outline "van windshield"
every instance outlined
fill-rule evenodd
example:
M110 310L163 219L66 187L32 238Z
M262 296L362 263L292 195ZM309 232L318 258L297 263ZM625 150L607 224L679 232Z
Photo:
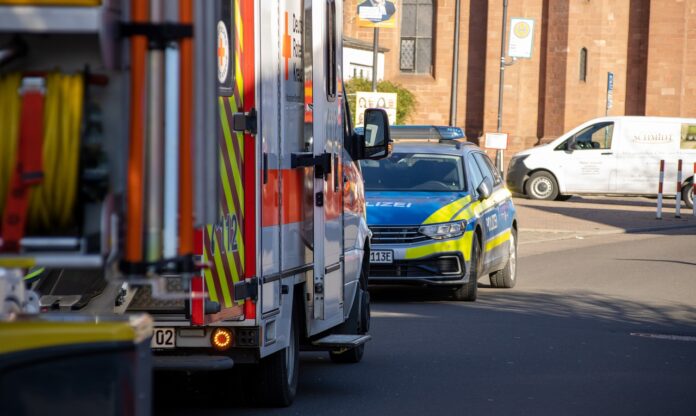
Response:
M361 164L366 190L371 191L385 190L396 191L423 191L427 192L450 191L466 191L466 183L464 178L462 158L456 155L413 153L400 153L394 152L389 158L378 160L362 160Z

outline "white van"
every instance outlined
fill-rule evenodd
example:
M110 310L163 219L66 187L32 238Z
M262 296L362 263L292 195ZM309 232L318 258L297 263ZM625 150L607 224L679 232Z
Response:
M655 195L658 191L660 160L665 160L664 194L675 195L677 188L677 160L682 159L682 198L688 207L692 207L694 167L696 160L696 119L628 116L599 118L586 122L566 133L551 143L517 153L510 161L506 180L509 190L526 195L533 199L564 200L575 194L606 194Z

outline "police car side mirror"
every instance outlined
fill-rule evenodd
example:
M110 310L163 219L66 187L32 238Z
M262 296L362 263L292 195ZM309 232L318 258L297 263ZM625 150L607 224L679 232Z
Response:
M481 181L481 182L476 188L478 195L480 201L489 198L491 194L491 189L485 179Z
M361 148L360 159L367 159L378 160L388 156L391 149L391 143L388 117L386 111L382 109L366 109L364 116L364 134L359 136L359 144Z

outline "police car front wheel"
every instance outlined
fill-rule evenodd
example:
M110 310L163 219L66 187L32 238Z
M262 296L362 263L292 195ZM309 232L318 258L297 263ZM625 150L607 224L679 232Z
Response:
M479 242L479 237L475 233L472 242L472 247L470 261L470 265L469 278L468 282L457 288L454 293L454 299L461 301L475 301L477 298L477 292L478 278L480 274L481 266L481 246Z
M517 273L516 265L517 255L516 230L512 228L509 243L509 255L508 260L504 268L501 270L491 273L489 277L492 288L513 288L516 283L516 271Z

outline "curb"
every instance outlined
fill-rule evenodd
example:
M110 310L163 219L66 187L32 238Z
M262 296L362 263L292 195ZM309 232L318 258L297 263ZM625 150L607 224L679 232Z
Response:
M675 230L678 229L696 229L696 224L691 224L687 225L680 225L660 226L633 228L613 230L609 230L594 232L584 232L577 230L540 229L532 229L520 228L520 233L525 232L565 233L569 233L574 235L565 235L555 238L551 238L529 241L521 241L517 244L528 244L562 240L580 237L587 237L618 234L630 234L650 232Z

